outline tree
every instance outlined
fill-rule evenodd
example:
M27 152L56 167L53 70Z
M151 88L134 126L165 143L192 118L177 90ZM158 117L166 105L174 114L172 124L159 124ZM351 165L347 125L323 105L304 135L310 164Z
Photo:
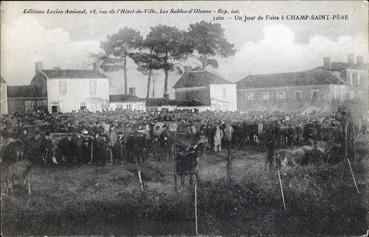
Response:
M173 69L173 62L177 60L183 59L187 55L193 52L192 46L190 45L188 41L185 33L180 31L175 27L168 26L164 25L159 25L151 28L151 30L147 36L145 42L146 44L151 46L153 51L161 63L160 65L163 70L165 75L164 84L164 97L168 98L168 72Z
M155 54L154 55L153 48L151 47L147 49L146 50L146 51L134 53L130 54L130 56L134 61L137 65L137 70L143 74L148 76L147 87L147 91L146 98L149 98L150 87L151 81L152 71L154 70L158 70L163 68L165 64L162 59Z
M119 60L122 60L122 64L124 75L124 94L128 94L127 77L127 57L136 49L141 46L143 39L139 31L136 31L127 27L126 27L118 31L119 32L115 34L107 36L107 40L100 43L100 47L104 50L106 57L105 61L112 61L119 62Z
M202 69L204 69L209 65L214 67L218 67L218 62L214 57L218 55L225 57L231 56L235 54L234 45L227 41L224 34L224 30L219 23L211 23L203 21L194 24L190 24L188 34L186 38L190 40L194 50L196 50L198 54L196 58L200 61L202 65Z

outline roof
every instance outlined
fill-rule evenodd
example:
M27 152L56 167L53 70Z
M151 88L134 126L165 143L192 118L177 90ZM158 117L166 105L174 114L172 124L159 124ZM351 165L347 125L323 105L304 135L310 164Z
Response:
M42 70L42 71L48 78L49 79L56 79L60 78L69 79L75 78L80 79L96 79L107 78L105 75L100 72L96 70L89 70L69 69L65 70L59 69L54 69L52 70Z
M206 71L202 70L204 71L192 71L183 73L176 83L176 84L172 87L176 89L179 88L196 87L207 86L211 84L233 84L225 79L210 72Z
M368 69L368 65L367 63L361 64L355 64L351 65L347 63L343 62L337 62L335 61L331 63L330 70L335 71L339 71L347 69L360 69L364 70ZM322 66L321 68L323 68Z
M338 84L342 84L342 82L331 73L325 70L317 68L319 69L308 70L310 71L295 72L277 73L271 74L249 75L237 82L237 89L260 88L280 87L297 86L319 85Z
M205 104L195 100L173 100L162 98L151 98L146 100L146 106L203 106L207 104Z
M109 102L113 103L116 102L138 102L145 101L145 99L137 97L138 96L130 95L126 95L120 94L122 95L109 95Z
M46 95L43 91L42 88L30 86L7 86L7 94L8 98L14 98L33 97L46 97Z

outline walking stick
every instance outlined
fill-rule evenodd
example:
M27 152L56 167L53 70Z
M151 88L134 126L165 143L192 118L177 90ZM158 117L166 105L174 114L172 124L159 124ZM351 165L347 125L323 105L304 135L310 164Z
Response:
M141 173L138 169L138 176L140 184L140 188L143 193L143 185L141 175Z
M195 183L194 189L195 199L194 201L195 205L194 203L195 209L195 234L197 237L198 233L198 221L197 206L197 180Z
M360 193L358 188L354 174L352 169L351 164L349 159L347 159L347 163L348 162L352 177L354 184L356 188L358 195Z
M280 185L281 192L284 208L286 211L286 206L285 202L283 189L281 179L279 170L278 169L278 174Z

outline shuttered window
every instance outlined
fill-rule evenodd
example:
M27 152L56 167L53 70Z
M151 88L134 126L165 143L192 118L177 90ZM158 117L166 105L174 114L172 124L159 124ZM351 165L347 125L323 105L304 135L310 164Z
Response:
M58 82L58 86L59 94L62 95L66 95L67 93L67 85L66 81L60 81Z
M90 94L96 94L97 90L97 84L95 80L90 80L89 83Z

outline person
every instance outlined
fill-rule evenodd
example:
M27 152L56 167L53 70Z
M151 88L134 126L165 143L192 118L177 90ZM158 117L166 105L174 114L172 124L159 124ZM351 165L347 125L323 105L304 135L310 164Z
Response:
M265 168L269 163L269 170L271 170L273 166L274 153L275 147L275 130L273 127L270 132L268 137L267 138L267 144L266 142L267 148L267 154L265 164Z
M52 159L53 157L53 152L52 147L53 147L51 139L50 134L49 132L46 132L45 136L41 143L41 153L44 166L45 165L49 165L55 163Z
M221 143L223 136L223 132L220 128L218 124L216 127L214 138L214 149L215 153L217 151L221 151Z
M231 148L232 138L234 130L230 123L227 123L224 129L224 140L226 149L230 149Z

